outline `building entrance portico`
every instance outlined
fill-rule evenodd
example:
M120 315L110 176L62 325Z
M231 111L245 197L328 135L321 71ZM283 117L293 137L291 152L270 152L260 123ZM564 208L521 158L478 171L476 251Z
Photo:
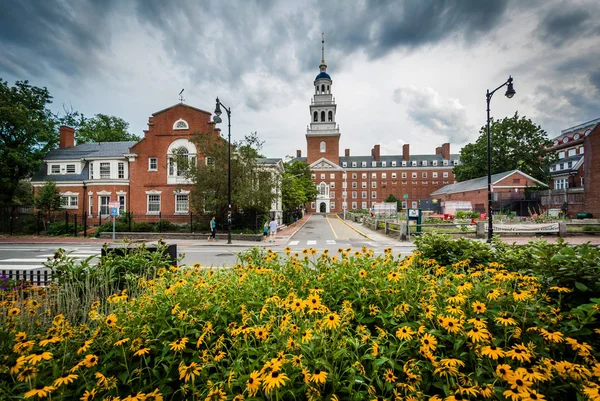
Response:
M328 202L326 201L320 201L318 205L318 209L320 213L329 213Z

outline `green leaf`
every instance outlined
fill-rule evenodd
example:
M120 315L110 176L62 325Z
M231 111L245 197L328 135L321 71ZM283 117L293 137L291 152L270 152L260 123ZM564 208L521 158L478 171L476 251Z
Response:
M588 291L589 289L585 284L578 282L576 282L575 285L575 287L579 290L583 292Z

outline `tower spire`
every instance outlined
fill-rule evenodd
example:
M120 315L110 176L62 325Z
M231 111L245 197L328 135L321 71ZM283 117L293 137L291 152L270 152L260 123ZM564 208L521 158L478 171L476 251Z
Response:
M324 55L324 32L322 32L322 59L321 63L324 64L325 64Z

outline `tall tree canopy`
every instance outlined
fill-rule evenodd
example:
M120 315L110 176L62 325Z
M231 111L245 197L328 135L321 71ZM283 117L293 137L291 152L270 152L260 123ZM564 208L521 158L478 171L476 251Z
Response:
M141 138L128 132L129 124L121 118L115 116L111 116L103 114L97 114L91 118L81 117L76 128L76 144L95 142L107 142L130 141L139 141Z
M192 195L192 204L194 209L198 211L207 210L214 212L222 213L227 210L228 182L228 142L222 138L207 134L196 133L193 139L198 151L199 156L197 162L192 160L185 153L173 155L179 171L180 165L194 184ZM268 212L276 195L272 190L277 184L277 180L269 170L258 163L256 158L263 144L255 132L245 137L242 141L232 142L231 147L231 193L232 207L237 211L252 209L264 213Z
M285 173L282 179L282 201L284 210L289 210L294 208L303 206L307 203L316 199L318 192L314 183L311 179L311 172L308 164L300 161L285 163Z
M28 81L17 81L14 86L10 87L7 82L0 79L0 188L0 204L9 205L20 180L29 176L38 169L42 160L50 149L55 147L58 142L58 134L55 128L57 124L56 118L47 107L52 98L46 88L40 88L29 85Z
M499 120L493 120L490 127L491 139L491 173L494 174L517 169L543 182L547 182L549 164L553 161L554 155L547 150L552 143L547 137L545 131L531 120L516 113L513 117L509 117ZM487 129L484 125L480 131L480 135L475 143L468 144L461 151L461 164L453 168L457 182L487 176Z

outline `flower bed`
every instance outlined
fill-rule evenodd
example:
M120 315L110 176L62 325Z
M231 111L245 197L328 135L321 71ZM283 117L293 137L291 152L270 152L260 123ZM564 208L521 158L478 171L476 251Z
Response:
M600 300L595 299L572 310L564 309L561 298L572 289L560 287L543 288L539 277L512 272L496 262L475 264L466 259L444 266L417 253L401 261L390 252L375 258L371 249L352 251L340 248L336 254L306 250L300 254L279 255L255 249L240 256L240 263L232 269L161 268L154 278L141 278L137 285L90 304L85 322L71 322L61 314L54 315L53 293L61 288L35 289L4 295L0 305L0 393L3 399L37 398L96 400L164 400L179 399L226 400L236 399L313 400L419 400L502 399L521 400L597 398L600 365L597 361L597 318Z

